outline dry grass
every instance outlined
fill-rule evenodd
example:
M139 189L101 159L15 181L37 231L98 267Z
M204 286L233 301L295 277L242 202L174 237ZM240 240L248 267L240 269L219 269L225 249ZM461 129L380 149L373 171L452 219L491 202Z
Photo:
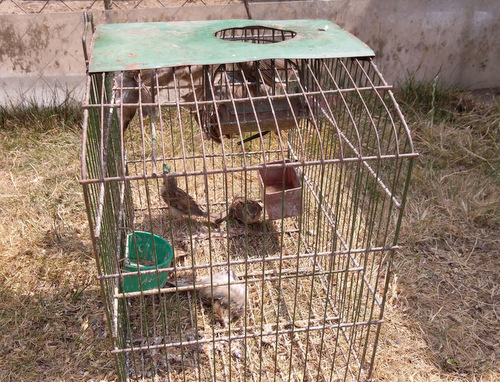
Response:
M500 242L498 233L500 228L499 141L500 105L484 103L472 95L409 82L399 96L414 136L416 148L421 154L414 169L412 185L400 242L406 247L397 254L386 317L380 340L374 380L385 381L500 381L500 279ZM71 105L41 109L32 104L14 109L0 109L0 370L0 380L114 380L113 362L108 352L107 333L89 240L81 188L78 183L80 142L79 115Z
M70 105L40 109L34 104L17 106L15 110L0 109L0 362L0 379L5 381L36 380L80 380L98 376L104 376L112 371L111 359L104 350L107 344L98 286L95 279L95 268L88 237L85 212L81 188L78 182L80 132L77 127L79 123L79 110Z
M498 101L485 103L481 97L439 88L434 91L431 85L417 84L409 82L400 95L401 102L411 128L417 150L422 154L414 169L410 194L400 240L405 247L397 255L390 299L380 345L376 376L378 380L451 381L500 381L500 237L500 180L500 105Z

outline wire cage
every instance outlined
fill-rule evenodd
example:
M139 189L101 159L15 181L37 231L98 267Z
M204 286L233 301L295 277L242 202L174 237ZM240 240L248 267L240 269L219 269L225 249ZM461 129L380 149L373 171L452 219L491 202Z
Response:
M372 60L374 54L367 46L329 21L316 20L269 21L229 20L217 21L102 25L85 33L92 36L90 47L83 38L88 70L82 145L82 183L111 342L119 379L211 380L362 381L371 377L383 313L392 258L395 251L415 152L407 126L391 91Z

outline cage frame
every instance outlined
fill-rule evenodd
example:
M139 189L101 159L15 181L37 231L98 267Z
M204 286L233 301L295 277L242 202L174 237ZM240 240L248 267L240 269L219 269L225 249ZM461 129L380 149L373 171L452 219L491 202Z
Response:
M83 186L94 254L96 258L97 269L101 287L112 345L112 353L115 357L118 375L121 380L126 380L130 377L127 364L126 355L134 352L134 345L125 345L126 339L118 333L120 331L119 316L127 309L126 304L121 304L122 299L185 291L191 289L180 287L160 287L156 290L127 293L121 292L116 280L121 280L129 274L115 265L120 263L124 237L120 233L122 229L114 229L117 233L116 237L108 242L101 237L102 227L124 224L135 225L127 222L134 211L133 203L130 199L130 182L139 181L158 181L167 176L171 176L177 179L186 179L186 186L188 177L220 175L225 176L239 172L263 171L275 168L285 170L299 171L302 180L307 180L304 186L309 188L312 192L317 185L312 184L304 174L310 169L324 168L330 166L358 166L364 169L367 179L370 175L374 181L375 187L379 187L382 192L389 201L390 209L394 208L398 211L396 220L393 224L392 242L388 245L380 247L353 248L349 243L341 243L342 249L318 252L304 256L280 254L277 258L264 260L282 262L288 260L299 260L309 257L315 262L319 259L332 258L345 255L347 262L345 266L346 272L351 270L350 261L355 265L351 268L364 278L364 265L359 263L356 256L364 252L369 252L374 254L383 253L387 263L384 276L377 275L374 287L367 280L363 281L368 287L367 291L373 295L372 304L378 304L378 318L359 323L354 319L348 322L338 322L337 327L338 333L347 338L349 337L348 329L357 326L366 326L368 333L371 329L372 325L376 327L373 337L374 344L372 349L368 351L366 343L361 356L352 350L353 344L345 358L355 357L358 363L363 360L369 364L367 372L363 370L364 365L357 365L357 371L351 371L348 360L344 375L338 375L339 380L347 380L350 376L357 380L371 377L385 304L385 298L388 289L391 260L398 247L398 236L410 180L413 161L418 155L414 150L409 129L399 108L389 85L385 81L373 62L373 51L353 37L348 35L332 23L322 20L264 21L256 20L227 20L223 21L187 23L150 23L139 26L139 30L143 27L160 29L161 33L166 33L162 28L185 28L187 24L198 32L210 36L210 44L205 44L212 50L214 44L228 44L217 36L218 31L227 30L234 28L241 30L247 28L266 28L278 30L302 30L282 44L291 44L292 57L286 47L281 51L277 51L275 45L281 44L257 44L261 55L256 58L254 51L242 50L236 45L235 51L230 49L224 51L224 55L215 57L213 61L207 60L195 61L204 54L191 57L187 64L189 69L186 75L193 82L193 67L200 64L203 68L203 80L209 85L204 87L214 97L214 84L204 78L210 74L209 65L223 65L227 63L233 65L232 69L222 68L227 80L228 73L235 72L234 65L240 62L283 59L288 60L296 60L305 67L304 72L312 74L307 78L301 78L299 96L303 95L308 104L308 97L316 96L326 102L323 104L307 105L310 119L317 120L316 108L326 107L329 111L321 113L332 116L331 105L327 101L331 101L331 96L340 98L344 106L353 101L345 101L349 97L360 96L362 107L369 111L368 101L361 96L362 91L372 91L375 98L379 97L385 107L390 118L397 118L401 135L405 135L405 151L396 146L395 152L389 153L383 153L381 138L375 130L377 152L371 155L362 155L361 138L357 138L358 148L353 144L347 144L351 141L339 127L340 123L333 121L328 121L338 129L334 133L340 143L338 156L329 157L323 154L314 160L300 160L301 154L293 150L290 140L286 140L279 150L283 159L283 163L266 163L258 165L245 163L241 166L224 166L209 169L205 166L202 170L192 170L176 171L172 174L164 175L156 164L156 160L151 160L151 168L146 169L145 164L142 174L130 175L126 167L127 160L124 148L124 133L119 121L113 114L117 108L115 102L112 82L115 77L112 73L117 70L151 70L151 79L149 85L153 90L156 86L160 89L158 68L167 67L180 67L179 62L187 63L184 58L170 64L168 60L175 54L159 54L161 62L157 61L159 57L149 57L143 62L137 64L137 57L140 53L135 54L119 52L112 49L105 54L102 49L105 45L99 45L99 38L106 38L113 37L111 33L106 35L107 28L115 33L117 29L124 30L130 30L131 24L100 26L96 30L92 24L92 34L93 38L91 48L87 49L85 37L88 33L86 25L83 42L88 74L87 79L87 92L84 104L84 115L82 147L82 176L80 182ZM353 87L345 89L335 83L336 90L324 90L314 75L315 71L311 66L324 64L323 59L347 59L358 65L355 70L365 71L365 65L370 69L370 76L376 77L381 83L375 84L369 80L366 87L358 87L352 78ZM327 317L325 312L323 326L319 325L322 319L307 319L306 328L298 328L294 325L291 329L277 325L273 331L261 324L259 333L248 334L245 320L245 333L240 335L229 332L228 336L219 337L215 340L215 331L212 327L212 338L200 340L199 339L183 341L181 336L180 341L167 344L147 344L146 348L138 350L154 351L155 349L181 347L210 343L215 350L215 342L245 340L252 338L260 338L261 342L264 337L275 337L277 342L279 336L288 334L293 336L298 333L308 333L315 330L325 330L326 324L335 321L335 317ZM323 44L321 49L314 45L313 53L309 52L302 57L297 52L303 50L305 44L311 39L316 41L323 33L331 33L332 41L338 38L340 32L343 37L347 39L351 45L354 40L356 49L349 45L338 47L333 54L332 47L327 44ZM389 182L381 178L379 169L371 164L378 166L385 161L390 161L398 163L394 176L400 177L399 172L403 172L399 193L396 197L394 191L384 184ZM252 106L262 147L264 147L262 137L266 130L261 128L258 121L258 114L255 108L255 101L261 99L257 96L247 95L245 99ZM164 103L154 97L144 102L139 92L139 100L134 105L141 107L162 107L169 106L168 102ZM205 107L210 107L211 103L218 105L214 99L198 101L195 96L193 103L183 102L185 106L193 105L199 116L201 110ZM297 96L285 94L282 98L290 105L292 117L296 127L303 116L295 112L289 98ZM99 142L99 155L93 160L89 158L89 143L93 138L95 143ZM194 267L179 267L174 264L170 267L163 270L157 269L145 272L145 274L180 271ZM160 136L164 133L161 127L156 132L155 114L149 116L152 129L152 139L156 140L156 133ZM324 212L333 206L322 204L321 192L314 196ZM107 216L105 210L106 198L111 198L116 205L112 207ZM229 90L229 97L225 102L234 105L243 100L236 98ZM190 39L174 42L173 46L186 48L191 40L192 35ZM116 259L114 267L104 262L102 256L107 251L110 259ZM264 276L264 267L262 277L269 281L275 277L280 284L282 280L281 267L278 276ZM236 116L241 146L244 147L243 130ZM297 127L295 136L290 139L300 143L294 148L299 148L301 142L300 131ZM110 191L110 195L106 195L106 186L117 183L119 186L117 190ZM253 260L228 261L227 265L247 264ZM121 160L117 163L108 161L108 155L112 156L117 153ZM224 144L220 156L224 162L231 154L224 151ZM320 123L314 122L312 129L320 136ZM118 112L122 113L129 104L121 102L118 107ZM332 79L334 78L327 64L318 69L326 71ZM132 45L131 41L124 42L118 38L117 46L123 46ZM327 278L331 277L337 270L331 269L323 272ZM208 163L211 157L203 151L203 164ZM102 130L90 132L92 123L97 124ZM354 116L347 110L343 117L354 120ZM92 110L100 111L100 119L98 123ZM88 171L93 165L95 173L101 176L91 176ZM145 117L140 113L139 117L141 126L145 125ZM225 262L214 263L210 262L210 266L225 266ZM351 228L353 232L361 229L355 227L355 219L353 219ZM273 95L266 94L262 99L266 101L271 100ZM289 158L295 161L285 162L285 152L290 154ZM216 127L221 125L218 113L215 108L217 120ZM280 137L280 129L277 121L275 132ZM219 137L223 140L226 132L221 129ZM320 274L313 267L312 278ZM387 108L387 103L393 107L392 115ZM306 91L301 81L309 83ZM383 286L377 285L381 278L384 278ZM179 102L174 100L173 107L179 107ZM330 222L334 228L340 225L336 222ZM340 60L341 66L345 67L348 63ZM368 207L369 211L375 211L377 207ZM371 352L368 356L369 361L365 361L365 354ZM244 85L249 89L248 82L245 78ZM358 208L354 200L351 208ZM337 201L342 197L339 192L336 197ZM377 126L373 120L367 124ZM153 33L153 39L157 40L158 35ZM235 54L238 58L237 62L232 58ZM139 88L143 79L139 76ZM202 146L206 144L202 134ZM149 44L145 43L139 47L147 47ZM392 120L386 123L395 126ZM347 284L347 275L342 281ZM121 89L128 89L121 83ZM319 178L324 182L323 173ZM99 63L99 58L107 58ZM328 280L328 290L332 286ZM298 48L292 45L299 42ZM186 156L184 153L184 162L185 169ZM318 89L312 90L317 83ZM304 366L304 375L308 367ZM369 75L364 73L365 77L369 79ZM332 365L331 378L334 373ZM175 79L175 68L172 75ZM167 158L163 154L163 162ZM220 285L228 285L229 281ZM261 80L264 77L260 71ZM96 103L96 98L102 101ZM198 122L203 119L198 116ZM393 142L398 145L397 139ZM349 74L349 69L344 71ZM373 203L369 199L368 204ZM94 210L97 204L97 212ZM111 209L117 213L111 213ZM211 283L211 287L217 286ZM215 373L212 379L216 379ZM298 70L294 67L292 71ZM98 162L100 166L95 167ZM295 73L296 78L300 77ZM113 60L108 59L113 56ZM319 190L323 190L322 185ZM244 159L246 154L243 152ZM284 215L281 220L285 219Z

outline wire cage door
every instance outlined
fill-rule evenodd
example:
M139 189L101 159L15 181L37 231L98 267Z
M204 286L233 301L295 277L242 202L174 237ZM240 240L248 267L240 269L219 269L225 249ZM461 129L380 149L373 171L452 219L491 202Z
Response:
M94 31L88 71L82 150L82 179L92 239L118 375L121 380L163 379L168 380L278 380L359 381L371 378L385 302L392 256L398 247L398 236L414 157L410 133L390 88L372 61L373 53L368 47L330 22L319 20L270 21L228 20L204 22L126 24L102 25Z

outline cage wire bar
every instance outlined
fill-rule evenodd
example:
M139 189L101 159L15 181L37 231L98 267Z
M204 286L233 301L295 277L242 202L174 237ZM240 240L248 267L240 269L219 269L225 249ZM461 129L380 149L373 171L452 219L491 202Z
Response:
M272 380L363 381L371 378L387 292L392 258L398 247L398 236L415 153L407 126L390 88L372 61L373 51L330 22L319 20L270 21L228 20L224 21L107 25L91 31L91 44L84 43L88 66L82 147L82 182L97 266L111 338L111 347L120 380L139 380L157 377L173 380ZM146 265L141 256L139 232L151 233L152 256ZM172 246L173 260L164 266L159 248L163 238ZM179 216L179 195L192 198L187 210ZM135 276L140 287L132 291L126 284Z

